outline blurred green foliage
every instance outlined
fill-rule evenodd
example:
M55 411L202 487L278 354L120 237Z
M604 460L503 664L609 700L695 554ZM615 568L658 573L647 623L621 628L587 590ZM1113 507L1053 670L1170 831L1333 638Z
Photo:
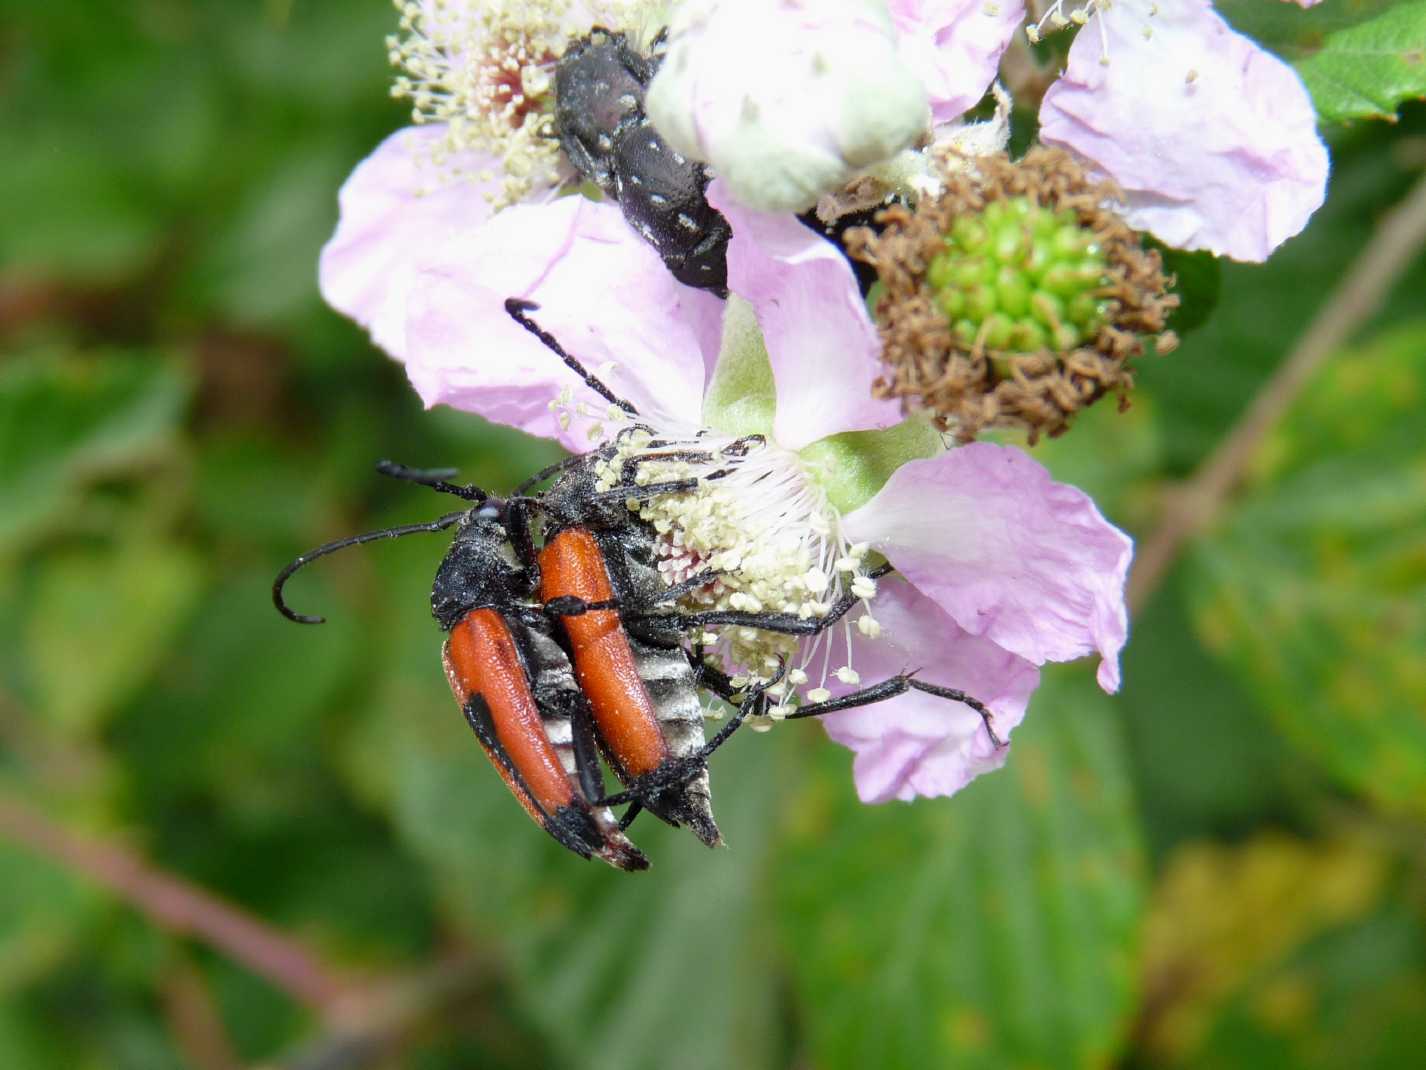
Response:
M334 558L293 582L292 602L331 621L301 631L273 614L267 593L274 571L298 551L341 533L430 517L430 495L373 477L374 458L458 465L471 480L503 489L553 457L550 447L455 412L423 413L398 370L317 298L313 268L347 170L403 117L387 99L382 39L395 18L385 0L138 0L126 4L5 1L0 32L0 796L127 846L285 930L350 972L401 976L474 954L486 975L443 1027L414 1033L386 1064L413 1067L987 1067L1408 1065L1420 1049L1426 1012L1426 515L1426 324L1420 261L1364 338L1318 376L1254 463L1249 484L1134 623L1121 697L1100 696L1085 665L1048 673L1004 770L951 799L869 808L855 802L848 755L807 724L735 739L715 766L715 793L730 847L715 853L653 824L637 829L656 869L638 878L579 863L528 825L452 707L425 598L442 540L406 539ZM276 1058L322 1032L312 1012L208 947L165 933L105 890L21 847L0 841L0 1065L27 1069L219 1067ZM1163 493L1200 463L1273 370L1422 158L1426 112L1411 108L1397 125L1336 129L1330 203L1266 268L1181 262L1191 292L1219 304L1173 356L1147 361L1131 412L1101 406L1038 455L1132 532L1150 529Z

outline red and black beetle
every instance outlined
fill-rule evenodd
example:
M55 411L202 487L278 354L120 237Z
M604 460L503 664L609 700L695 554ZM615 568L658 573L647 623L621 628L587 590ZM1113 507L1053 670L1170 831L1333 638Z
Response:
M473 507L427 523L367 533L324 545L295 559L277 576L272 595L282 615L301 623L320 623L322 618L296 614L283 602L282 587L295 570L333 551L376 539L459 528L437 573L431 595L433 616L449 635L442 651L446 676L463 713L504 781L529 815L565 847L586 858L595 856L625 871L647 868L648 860L626 837L613 813L598 801L603 792L586 704L549 617L534 604L534 576L511 555L507 526L511 505L472 488L449 485L435 474L418 472L383 462L381 472L448 490L476 503Z
M491 760L526 811L564 847L626 870L647 868L648 861L623 832L642 809L675 826L688 826L709 846L722 841L711 811L707 759L748 717L767 713L767 692L783 675L752 687L737 687L725 673L705 663L700 646L687 638L711 626L730 625L812 636L842 619L857 599L845 594L823 618L723 610L683 613L670 604L715 578L704 573L670 588L657 571L657 536L625 503L696 488L698 480L638 485L628 464L617 487L597 489L593 462L612 455L606 450L570 458L535 475L504 500L447 480L452 472L420 471L382 461L378 471L471 501L471 507L426 523L374 531L326 544L298 557L278 573L272 600L283 615L302 624L323 620L293 612L283 600L283 586L292 574L317 558L349 546L414 533L459 529L432 585L432 611L448 637L442 656L452 691ZM924 683L904 673L850 694L801 706L787 715L790 720L870 704L914 689L966 704L979 713L996 744L989 709L962 691ZM634 407L616 396L527 316L533 304L511 299L505 308L605 399L636 418ZM700 688L739 708L714 738L705 742ZM600 752L625 787L617 796L604 795ZM718 457L759 445L754 435L724 447ZM531 532L532 513L542 517L541 546ZM608 807L627 803L631 808L617 821ZM554 482L538 495L529 491L550 478Z

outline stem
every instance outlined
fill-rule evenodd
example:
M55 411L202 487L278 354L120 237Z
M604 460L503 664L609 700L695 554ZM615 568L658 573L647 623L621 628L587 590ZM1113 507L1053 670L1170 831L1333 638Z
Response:
M1127 599L1132 611L1140 610L1165 577L1189 538L1213 525L1268 432L1280 421L1317 369L1381 306L1397 279L1426 239L1426 179L1424 175L1406 196L1381 222L1337 289L1305 331L1296 347L1262 388L1230 432L1184 487L1171 495L1158 528L1143 542L1128 584Z
M164 972L160 985L161 1004L174 1041L188 1064L196 1070L239 1070L242 1064L203 974L182 949L176 949L173 962Z
M501 1023L486 1021L481 1005L499 979L499 971L482 957L468 955L441 962L419 976L373 988L366 997L350 1002L336 1019L327 1034L286 1057L259 1066L258 1070L354 1070L386 1063L438 1023L475 1027L488 1039Z
M106 886L161 928L200 940L238 962L301 1002L329 1018L339 1011L341 1002L355 989L353 983L314 952L239 907L178 876L159 869L124 847L79 835L54 822L14 797L0 792L0 835L51 859Z

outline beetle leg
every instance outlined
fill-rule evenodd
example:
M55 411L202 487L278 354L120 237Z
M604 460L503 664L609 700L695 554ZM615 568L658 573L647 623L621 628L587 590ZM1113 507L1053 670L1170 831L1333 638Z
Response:
M530 527L528 513L530 509L537 508L539 503L535 498L513 497L507 501L506 516L506 529L517 560L527 572L531 590L538 589L540 577L538 557Z
M594 801L595 805L610 806L631 802L638 806L640 800L668 787L680 784L695 776L706 767L708 757L725 743L743 724L749 716L764 715L767 702L766 692L782 680L787 670L785 659L780 659L779 667L774 676L750 689L742 689L745 694L739 705L738 713L695 753L679 759L670 760L654 771L631 781L623 792ZM731 691L724 698L739 692ZM620 827L627 827L622 821Z
M619 820L618 826L621 831L625 831L632 823L635 818L642 812L644 808L641 802L634 800Z
M788 720L816 716L871 704L889 699L913 690L967 705L980 716L989 737L997 749L1006 746L993 729L993 712L978 700L962 691L916 680L911 674L903 673L847 695L801 706L787 715Z
M663 614L635 611L626 613L626 622L661 621L684 630L710 626L739 626L786 634L808 636L819 634L846 615L860 599L848 592L840 597L823 617L804 617L788 613L758 613L730 610L714 610L669 614ZM893 571L891 564L885 564L867 573L868 578L875 579L883 577Z
M673 481L624 487L617 486L610 490L597 493L590 496L589 500L596 503L610 501L642 500L666 494L684 492L697 489L701 482L697 477Z
M586 799L595 800L604 794L604 779L600 762L592 715L586 698L580 692L571 710L571 722L572 742L578 779Z

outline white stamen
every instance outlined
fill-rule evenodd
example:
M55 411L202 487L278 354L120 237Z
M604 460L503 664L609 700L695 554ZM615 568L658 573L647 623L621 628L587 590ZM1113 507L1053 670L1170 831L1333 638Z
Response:
M736 439L702 430L645 429L634 424L615 437L609 456L595 465L599 490L614 489L631 473L637 484L697 481L696 489L660 494L629 507L662 537L657 552L658 573L670 587L712 569L719 575L679 600L684 611L718 610L813 619L824 617L848 595L863 602L876 596L876 584L865 572L866 544L850 546L841 534L841 518L797 454L757 438ZM841 634L847 652L837 679L856 678L850 667L853 631L850 615L808 639L755 626L706 627L699 632L713 663L729 665L735 688L745 689L773 678L786 665L786 680L767 691L779 706L795 707L799 688L828 679L833 635ZM874 637L882 630L875 620L855 625L860 637ZM821 675L808 669L822 646Z
M496 157L500 162L499 185L483 194L495 209L505 207L557 182L561 155L553 124L553 68L570 40L591 28L578 22L572 0L523 0L519 3L460 0L393 0L400 17L399 32L387 37L388 58L398 70L391 95L411 101L413 123L443 127L443 136L431 142L430 159L437 181L471 181L493 186L497 177L486 167L471 169L469 160ZM598 3L592 14L600 25L613 26L620 19L618 4Z

